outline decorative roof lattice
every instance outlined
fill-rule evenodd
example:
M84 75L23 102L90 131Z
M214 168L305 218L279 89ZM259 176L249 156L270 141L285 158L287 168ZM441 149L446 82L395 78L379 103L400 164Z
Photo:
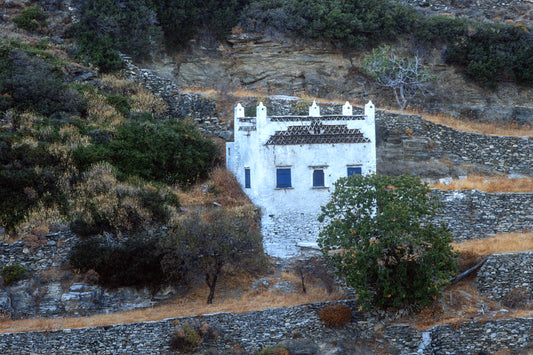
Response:
M366 137L357 129L348 129L346 125L324 125L319 119L315 119L309 125L295 126L289 126L286 131L278 131L267 141L266 145L287 145L310 144L323 144L346 143L370 143L370 139Z
M326 121L343 120L341 121L352 120L365 120L365 115L324 115L320 116L321 120ZM316 120L316 117L308 116L270 116L269 119L274 122L287 121L311 121Z

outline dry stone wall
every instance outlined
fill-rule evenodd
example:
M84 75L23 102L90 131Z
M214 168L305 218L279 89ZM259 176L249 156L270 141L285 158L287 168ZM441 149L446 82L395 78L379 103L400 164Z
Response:
M451 191L440 191L434 190L433 194L439 198L441 209L440 214L436 219L437 223L443 222L449 225L456 241L461 241L486 237L499 233L524 232L533 230L533 193L488 193L475 190Z
M533 302L533 251L520 253L495 254L490 256L479 271L477 275L477 287L482 294L498 301L504 301L509 292L517 288L523 288L529 295L529 300Z
M68 253L77 238L67 232L60 232L41 237L39 241L30 242L20 241L11 244L5 243L0 243L0 269L7 265L20 264L28 269L28 278L17 282L13 285L8 287L0 287L0 314L16 318L37 316L42 317L49 317L69 315L86 315L122 311L151 306L175 297L177 290L172 287L165 287L154 293L146 288L123 287L111 290L81 282L74 282L73 274L67 267Z
M450 326L437 326L422 332L403 324L374 328L383 319L372 313L356 312L358 306L355 301L338 301L352 308L352 320L340 329L332 329L324 326L317 316L317 311L330 303L318 303L286 308L271 309L243 314L222 313L202 316L177 318L154 322L135 323L76 329L5 334L0 334L0 354L130 354L134 353L151 354L170 354L171 350L169 345L174 331L178 325L207 324L218 336L204 341L194 354L227 354L236 353L253 354L266 347L283 344L294 353L309 354L344 354L361 353L361 342L383 337L385 342L390 344L391 352L402 354L478 354L482 352L492 353L502 349L508 349L516 353L530 349L533 329L533 318L523 318L478 322L474 321Z
M419 115L410 115L396 114L384 111L378 111L376 115L378 172L393 175L409 173L423 176L434 177L456 175L465 175L469 172L478 173L499 173L533 175L533 138L492 136L463 132L448 127L423 120Z

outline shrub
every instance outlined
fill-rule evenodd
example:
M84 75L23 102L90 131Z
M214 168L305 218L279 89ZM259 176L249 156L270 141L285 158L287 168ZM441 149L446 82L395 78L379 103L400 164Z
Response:
M277 346L273 346L265 348L258 352L258 355L291 355L291 353L285 346L281 345L275 345Z
M18 137L11 134L0 134L0 222L10 233L36 206L49 207L54 205L63 206L66 201L65 196L61 190L59 184L64 167L60 158L50 153L48 149L48 144L42 143L34 144L20 144ZM41 167L36 170L36 166Z
M156 24L156 14L149 8L144 0L136 0L130 1L122 0L118 1L104 0L84 0L78 2L76 9L79 20L73 27L72 31L77 40L82 52L104 72L120 69L122 65L116 49L137 58L145 58L149 55L151 50L158 41L161 35L160 29Z
M196 330L195 330L188 325L184 325L177 328L174 333L171 343L171 347L175 350L188 352L196 349L201 342L201 337Z
M118 94L114 94L116 95L111 95L106 98L106 102L114 107L120 113L124 116L127 117L130 113L131 109L131 105L129 100L128 98Z
M28 272L28 270L23 266L19 264L11 264L13 265L8 265L3 268L1 272L1 275L6 286L9 286L22 279L26 277Z
M318 316L325 325L329 327L336 328L340 327L350 322L352 316L350 307L344 305L336 304L338 305L327 306L323 308L318 312Z
M137 176L148 181L156 181L171 184L178 183L185 186L207 177L212 168L218 161L218 152L214 143L202 136L195 127L183 123L168 120L163 122L137 121L127 123L117 128L114 138L110 141L79 148L73 152L73 158L80 170L85 170L94 163L101 161L107 161L118 169L119 177Z
M201 323L197 322L187 322L182 325L179 325L176 329L171 340L171 348L174 350L188 352L195 350L202 342L208 339L215 339L217 336L215 329L205 322Z
M12 20L18 27L23 29L27 31L35 31L46 26L47 15L44 11L42 7L38 6L31 6L21 11L19 15Z
M64 82L63 75L59 69L25 50L8 45L0 46L0 93L0 111L11 109L23 111L32 110L39 114L48 116L62 112L83 113L85 109L84 103L78 93L70 89Z
M384 0L367 0L353 1L331 0L314 0L298 1L294 0L282 1L259 0L252 2L244 11L247 20L244 24L245 28L250 30L263 31L270 28L285 33L293 33L306 38L332 40L341 47L361 47L371 42L385 40L410 31L416 18L416 11L408 6L395 2Z
M114 240L106 240L96 237L83 238L76 242L69 254L69 261L72 268L85 272L92 270L98 274L97 280L99 284L108 287L135 286L141 287L146 286L156 288L166 281L166 276L161 267L160 260L162 256L161 250L158 246L159 241L156 237L138 236L133 236L120 241Z
M526 307L531 298L531 292L527 288L523 287L516 287L508 292L506 296L504 297L503 301L503 305L513 309Z
M72 217L71 228L74 232L84 236L99 234L108 232L118 236L130 234L136 232L148 232L158 225L167 223L175 213L175 209L180 205L175 193L167 189L150 186L137 186L118 182L113 167L106 163L95 165L81 176L78 184L74 186L73 193L71 219Z

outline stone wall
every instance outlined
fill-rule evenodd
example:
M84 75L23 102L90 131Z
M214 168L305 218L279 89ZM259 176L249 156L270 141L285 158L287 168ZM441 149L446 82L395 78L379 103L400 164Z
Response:
M475 190L449 191L432 190L439 199L442 213L436 218L436 222L444 222L449 225L456 241L487 237L498 233L525 232L533 230L533 193L488 193Z
M466 175L468 173L497 173L533 175L533 138L491 136L458 131L451 128L426 121L417 115L404 115L379 110L376 115L378 172L391 175L403 174L407 173L430 177Z
M130 57L122 56L126 64L126 76L130 79L141 84L154 94L161 97L168 106L168 117L180 119L193 118L199 129L207 135L212 135L219 136L228 140L231 136L230 122L221 120L218 115L216 102L204 94L193 94L180 92L176 84L171 80L160 76L148 69L142 69L132 63Z
M517 288L524 288L529 294L529 300L533 302L533 251L528 252L500 254L494 254L489 257L477 274L477 287L482 294L498 301L504 301L509 292Z
M533 318L517 318L505 320L495 320L484 322L473 321L451 325L436 326L424 332L418 331L405 325L393 325L383 330L384 337L403 354L484 354L494 353L501 350L510 350L512 354L528 353L533 345L531 341L533 334Z
M323 325L316 313L329 303L318 303L286 308L270 309L243 314L222 313L195 317L185 317L153 322L135 323L76 329L4 334L0 334L0 352L4 354L78 354L87 353L120 354L125 353L170 354L169 344L177 324L205 324L217 334L216 338L208 339L193 353L202 354L253 354L266 347L282 344L294 353L310 354L353 353L365 353L361 344L380 338L389 345L392 352L403 354L439 354L450 353L477 354L482 351L491 353L505 348L515 352L530 349L533 327L533 319L522 318L481 322L466 322L461 324L437 326L422 332L401 324L375 328L379 320L375 313L364 313L355 311L358 305L355 301L338 301L352 308L352 319L346 326L334 330Z
M5 266L19 263L28 269L28 278L20 281L8 287L4 287L0 278L0 314L16 318L37 316L42 317L49 317L69 315L88 315L100 313L108 313L152 306L175 297L178 291L172 287L165 287L155 293L146 288L123 287L111 290L81 282L75 282L74 274L67 266L68 253L77 238L67 231L43 236L38 240L31 242L19 241L11 244L5 243L0 243L0 270Z
M0 266L15 264L20 264L26 267L32 272L36 272L54 268L59 268L66 262L68 253L75 239L71 233L57 233L46 235L31 243L23 241L18 241L12 244L6 243L0 243Z

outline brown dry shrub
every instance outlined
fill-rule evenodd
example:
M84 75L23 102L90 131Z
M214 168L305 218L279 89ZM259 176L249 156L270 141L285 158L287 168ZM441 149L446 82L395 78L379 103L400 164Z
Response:
M483 256L478 254L478 253L468 250L466 251L462 251L458 259L459 267L459 272L463 272L471 268L480 262L483 258Z
M196 349L200 344L206 340L211 339L211 340L216 339L218 335L215 329L206 322L202 322L195 320L196 321L186 322L179 326L179 321L174 324L178 325L171 340L171 348L178 351L190 352Z
M278 346L269 347L262 350L257 354L261 355L291 355L291 353L285 346L281 345L276 345Z
M60 206L54 206L46 207L40 202L35 208L30 211L24 221L16 227L13 241L22 239L25 240L29 237L28 241L29 241L31 245L33 239L41 237L51 232L62 229L67 223L66 217L60 212Z
M524 287L516 287L507 293L502 302L504 306L514 309L521 308L525 308L530 300L531 292Z
M216 202L226 207L242 206L250 203L249 198L245 195L233 174L224 168L218 166L211 174L210 182L208 190L214 194L216 198Z
M327 306L323 308L318 312L318 316L325 325L332 328L337 328L342 326L350 322L352 316L350 307L344 305L336 304L338 305Z

